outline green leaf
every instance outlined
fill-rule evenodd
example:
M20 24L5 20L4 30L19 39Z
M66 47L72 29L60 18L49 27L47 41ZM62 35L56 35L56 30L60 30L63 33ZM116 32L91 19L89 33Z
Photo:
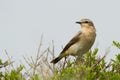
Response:
M119 42L115 41L113 41L113 45L120 49L120 45Z
M37 75L39 74L34 74L33 79L34 80L40 80L39 76Z
M2 65L2 60L0 58L0 65Z
M96 55L98 51L98 48L96 48L93 53L93 55Z
M119 62L120 60L120 55L119 53L116 57Z

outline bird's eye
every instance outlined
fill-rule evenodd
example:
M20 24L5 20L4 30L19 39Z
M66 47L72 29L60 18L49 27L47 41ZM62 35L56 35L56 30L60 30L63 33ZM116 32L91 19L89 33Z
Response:
M84 23L89 23L89 21L85 21Z

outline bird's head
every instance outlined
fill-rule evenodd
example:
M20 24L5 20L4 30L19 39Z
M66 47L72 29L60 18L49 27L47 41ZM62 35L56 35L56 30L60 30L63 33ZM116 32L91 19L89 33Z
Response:
M94 26L93 22L89 19L83 18L85 19L81 19L78 23L77 21L76 23L81 25L81 27Z

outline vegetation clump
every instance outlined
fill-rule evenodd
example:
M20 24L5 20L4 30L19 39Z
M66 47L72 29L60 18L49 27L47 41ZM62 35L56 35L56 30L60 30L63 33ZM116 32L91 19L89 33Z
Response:
M4 62L0 59L0 80L120 80L120 53L117 54L115 59L111 59L110 62L106 62L105 59L105 58L109 52L107 52L101 57L97 57L98 50L96 47L93 52L91 51L87 52L79 62L77 61L73 58L64 58L66 59L59 62L55 65L50 63L50 59L51 61L54 57L54 45L52 42L52 47L48 47L47 49L43 50L41 50L42 45L42 41L41 41L39 46L37 54L35 59L32 57L24 57L24 59L27 65L28 65L27 67L23 64L22 64L16 68L14 68L13 64L14 62L8 57L8 60ZM115 41L113 41L113 45L117 48L120 49L120 45L119 42ZM7 52L5 53L8 55Z

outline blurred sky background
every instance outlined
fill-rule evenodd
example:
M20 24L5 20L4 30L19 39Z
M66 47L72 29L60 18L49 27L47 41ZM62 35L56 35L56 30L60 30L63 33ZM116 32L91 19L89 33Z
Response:
M13 60L18 61L24 58L23 57L23 56L28 55L34 56L36 55L41 36L43 33L43 44L46 49L49 45L51 45L52 40L54 40L56 57L62 50L61 46L65 46L70 39L80 30L80 25L74 23L82 18L88 18L92 20L97 30L97 38L93 48L98 47L99 49L99 55L103 55L108 48L110 47L111 53L109 53L107 58L110 59L114 57L119 50L118 49L113 47L112 45L112 41L115 40L119 42L120 42L120 1L118 0L0 0L0 59L7 60L7 58L5 54L5 50L7 50L9 56L12 56Z

